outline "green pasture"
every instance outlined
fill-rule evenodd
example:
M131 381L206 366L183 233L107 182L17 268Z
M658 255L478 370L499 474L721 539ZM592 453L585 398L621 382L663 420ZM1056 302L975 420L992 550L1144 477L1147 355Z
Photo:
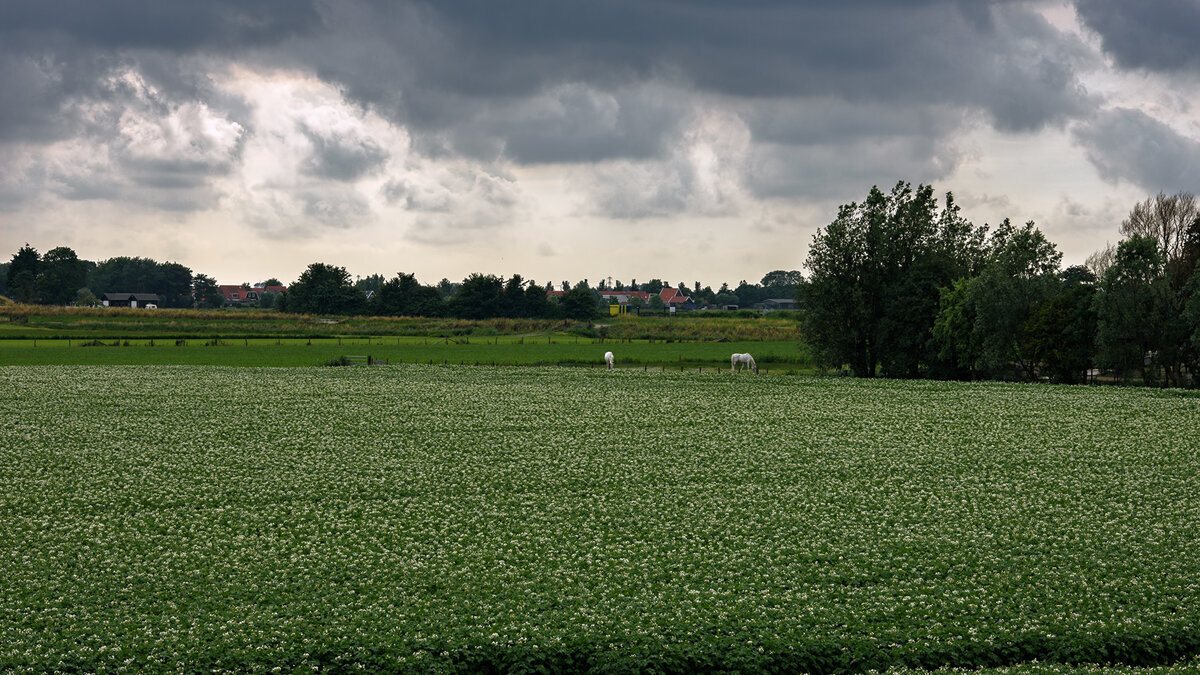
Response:
M846 673L972 668L1024 673L1195 671L1200 659L1200 399L1187 392L1124 388L788 377L736 377L714 371L434 365L405 363L378 367L238 368L203 366L0 366L0 619L0 672L774 672ZM245 350L237 347L146 347L145 352Z
M637 340L623 341L559 335L555 336L462 336L451 338L397 337L115 339L0 339L0 365L210 365L233 366L317 366L342 356L364 356L391 364L550 365L603 367L603 353L613 350L618 368L691 370L729 368L730 353L748 352L754 355L762 374L813 371L813 361L799 342L728 342L710 343Z

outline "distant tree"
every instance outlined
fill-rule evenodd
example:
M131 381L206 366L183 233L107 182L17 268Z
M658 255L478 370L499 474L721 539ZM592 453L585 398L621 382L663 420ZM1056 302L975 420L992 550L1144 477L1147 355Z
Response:
M352 285L349 274L345 268L317 262L310 264L307 268L280 299L280 309L291 313L352 315L362 313L366 307L366 298L364 293Z
M370 301L369 310L371 314L397 316L422 316L431 317L444 316L446 307L440 292L436 287L420 285L413 274L400 273L383 283Z
M1005 219L991 238L987 263L979 275L960 280L943 296L932 333L942 359L953 359L956 365L969 369L973 373L995 378L1006 377L1014 365L1017 375L1034 380L1039 376L1035 342L1027 332L1035 325L1030 323L1041 306L1059 294L1062 283L1057 274L1062 255L1031 222L1018 229ZM1042 331L1051 330L1051 325L1045 324Z
M168 262L160 264L157 269L155 283L151 286L152 290L160 296L160 305L164 307L182 308L192 306L192 273L190 269L179 263Z
M6 287L13 299L19 302L28 303L38 302L38 276L41 270L41 258L37 251L27 243L12 256L7 272Z
M258 293L258 307L265 309L269 309L278 308L279 302L283 295L280 291L263 290ZM274 286L283 285L281 284L271 284Z
M656 294L652 294L649 299L648 306L650 310L661 311L665 309L665 304L660 295Z
M77 292L76 297L73 303L75 306L84 307L95 307L100 305L100 301L96 297L88 288L80 288Z
M442 296L443 300L447 300L453 296L458 290L459 284L451 282L446 278L444 278L437 284L437 289Z
M739 297L733 293L727 292L720 292L715 295L714 302L717 306L727 306L731 305L736 306L739 304Z
M219 286L213 278L203 274L196 274L193 278L193 295L195 306L201 308L218 308L223 306L225 302L225 296L220 292Z
M1188 294L1183 313L1183 318L1188 331L1193 353L1200 353L1200 263L1197 263L1188 285ZM1193 385L1198 374L1200 368L1194 368L1189 372L1193 373Z
M582 285L577 285L562 296L559 301L559 308L565 318L577 320L591 320L597 315L597 307L596 296L592 290Z
M502 316L504 311L503 282L498 276L475 273L463 280L456 293L448 302L448 309L451 316L464 319L484 319Z
M128 257L116 257L101 262L89 272L86 285L98 293L128 292L157 293L160 297L160 305L166 307L192 307L192 275L190 269L178 263L159 263L148 258Z
M930 186L919 186L915 194L909 184L900 182L887 194L873 186L864 202L842 205L835 220L815 234L806 263L810 271L810 287L806 299L807 309L804 331L820 360L835 367L848 364L853 374L860 377L874 377L880 362L888 360L886 338L887 312L895 307L889 296L892 289L898 286L922 247L933 236L935 203Z
M660 293L667 285L660 279L654 278L642 285L641 290L653 295Z
M1085 267L1075 266L1063 271L1060 277L1062 284L1060 293L1039 306L1026 321L1025 332L1026 347L1031 359L1040 364L1042 373L1056 382L1075 383L1083 381L1093 362L1097 332L1097 318L1093 307L1096 277Z
M1156 239L1152 236L1134 236L1118 244L1113 264L1106 272L1095 300L1098 328L1097 346L1100 364L1123 373L1140 370L1144 382L1151 383L1155 378L1145 359L1159 347L1163 324L1161 311L1167 291L1164 275L1164 262Z
M547 294L547 289L538 285L531 280L525 288L523 303L525 315L532 318L544 318L552 316L554 309L549 300Z
M365 293L369 292L372 293L378 292L386 280L383 275L376 273L364 278L357 279L354 286Z
M1150 237L1154 239L1166 270L1180 264L1185 254L1189 229L1200 216L1200 208L1194 195L1184 192L1169 196L1161 193L1135 205L1120 227L1121 234L1129 239L1135 236ZM1186 269L1190 277L1191 265Z
M84 287L87 271L86 264L78 258L75 252L67 247L55 247L42 256L37 282L37 294L44 304L66 305L72 302L80 288Z
M1087 257L1085 261L1085 267L1098 279L1102 279L1107 269L1111 266L1116 254L1116 247L1108 242L1104 248L1094 252Z
M515 318L528 318L524 301L525 297L524 290L525 282L521 275L517 274L507 280L504 285L500 307L500 316Z
M767 287L794 288L803 282L803 276L801 272L797 270L786 271L782 270L775 270L764 275L760 282L760 286Z
M4 263L0 263L0 296L8 296L7 284L8 270L10 266L9 261Z
M730 292L739 298L740 303L733 303L748 307L774 296L770 295L763 287L756 284L751 284L743 279L736 288ZM795 294L793 290L783 297L789 297ZM714 299L717 304L729 304L724 303L719 300Z
M283 286L283 284L278 278L272 277L265 281L261 282L260 287L278 286Z

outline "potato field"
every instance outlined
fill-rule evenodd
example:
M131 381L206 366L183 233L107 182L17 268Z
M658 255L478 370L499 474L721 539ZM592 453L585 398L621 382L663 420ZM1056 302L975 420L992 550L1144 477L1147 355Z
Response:
M542 671L667 672L713 671L844 672L1016 666L1012 672L1063 672L1113 665L1171 671L1200 667L1200 398L1187 392L1123 388L856 380L774 375L532 367L405 365L344 368L226 368L206 366L0 366L0 671L235 671L356 670L414 672Z

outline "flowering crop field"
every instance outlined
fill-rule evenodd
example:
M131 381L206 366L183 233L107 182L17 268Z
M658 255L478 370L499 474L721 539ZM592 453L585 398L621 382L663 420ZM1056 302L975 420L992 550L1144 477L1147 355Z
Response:
M1200 638L1200 397L1145 389L883 381L620 370L403 365L371 368L226 368L194 366L4 367L0 378L0 670L167 671L375 670L428 672L527 671L811 671L1017 666L1012 672L1068 672L1077 664L1196 668Z

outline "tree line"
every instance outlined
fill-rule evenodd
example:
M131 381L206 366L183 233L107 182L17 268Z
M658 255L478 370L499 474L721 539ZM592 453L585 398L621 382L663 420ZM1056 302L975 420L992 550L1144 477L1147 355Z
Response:
M421 285L412 274L400 273L390 279L377 275L352 282L346 268L313 262L276 302L276 309L287 312L314 314L359 314L405 316L450 317L466 319L511 318L559 318L589 320L608 313L608 305L616 300L604 299L601 291L641 291L650 294L647 310L662 310L663 304L658 292L669 286L659 278L642 284L601 281L594 289L586 279L573 283L561 281L560 293L550 297L553 285L542 286L517 274L509 278L473 273L460 283L452 283L444 279L437 285ZM741 283L738 288L747 298L794 297L801 279L799 272L775 271L764 276L762 284ZM704 302L705 289L718 302L721 296L696 282L693 288L700 288L700 303ZM682 283L677 286L684 294L691 295L691 289ZM636 297L629 301L636 306L643 302Z
M553 284L542 286L517 274L509 278L474 273L458 284L443 279L436 285L421 285L412 274L402 272L389 279L379 274L353 280L345 268L319 262L311 264L284 294L260 292L258 301L242 304L273 308L283 312L317 314L449 317L469 319L506 318L559 318L586 320L607 314L609 301L599 294L603 291L642 291L650 294L648 310L663 310L663 303L657 294L669 284L657 278L641 284L603 279L593 288L586 279L575 283L561 282L562 293L549 297ZM15 253L10 262L0 265L0 293L23 303L97 305L99 296L111 292L141 292L158 294L161 307L188 308L219 308L227 303L214 279L175 262L160 263L147 258L117 257L97 263L81 259L69 247L57 247L42 255L27 244ZM700 305L749 304L767 298L794 297L802 278L799 272L776 270L765 275L759 285L742 281L734 290L724 283L717 292L696 282L690 288L681 282L676 288ZM270 279L262 285L283 285L276 279ZM633 305L643 302L635 297Z
M888 194L873 187L864 201L841 206L835 220L815 233L806 263L811 275L798 294L806 309L803 330L815 353L826 366L848 369L855 376L1049 380L1068 383L1084 381L1093 368L1139 378L1147 384L1191 385L1200 352L1200 211L1192 194L1158 195L1136 205L1120 227L1121 241L1092 255L1085 265L1061 268L1062 254L1031 221L1020 227L1005 219L995 229L967 222L949 192L939 203L931 186L899 182Z
M58 305L97 305L97 297L109 292L133 292L156 293L160 298L160 306L184 308L194 306L193 285L196 278L190 269L181 264L172 262L160 263L147 258L133 257L116 257L98 263L82 259L69 247L56 247L41 255L27 243L17 251L8 263L0 265L0 293L22 303Z

